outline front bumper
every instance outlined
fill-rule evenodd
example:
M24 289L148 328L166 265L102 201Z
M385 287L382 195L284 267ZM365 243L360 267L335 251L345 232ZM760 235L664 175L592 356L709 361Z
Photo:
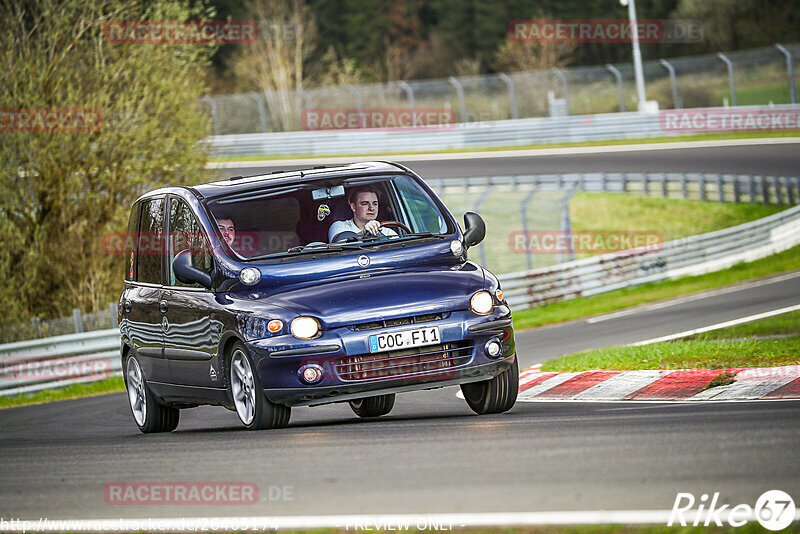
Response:
M497 306L491 315L479 316L470 311L452 311L439 320L411 325L394 326L374 330L356 331L349 327L340 327L324 331L322 336L313 340L299 340L290 335L281 336L248 342L267 399L273 402L293 406L332 403L384 394L443 387L489 379L511 367L515 354L514 336L510 310L505 306ZM341 378L336 363L347 357L370 355L368 339L371 334L404 330L414 326L439 326L442 344L471 343L470 351L456 365L434 369L421 365L420 370L396 375L354 380ZM323 368L324 374L321 381L313 385L303 384L298 375L298 370L308 364L317 364ZM492 358L485 353L485 343L494 338L501 342L502 352L499 357Z

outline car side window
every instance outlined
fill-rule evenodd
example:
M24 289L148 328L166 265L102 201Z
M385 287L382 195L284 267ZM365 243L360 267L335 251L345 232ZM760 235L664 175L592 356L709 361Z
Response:
M124 279L127 281L136 281L136 244L138 240L139 212L142 204L135 203L131 210L125 244L125 250L124 254L125 264L125 270Z
M161 284L162 280L161 274L164 234L164 198L143 201L140 229L138 234L137 271L137 280L144 283Z
M210 271L213 265L213 259L203 231L189 206L184 202L176 198L172 197L170 201L170 238L168 244L169 285L181 287L203 287L197 283L185 283L178 280L175 275L172 266L172 261L179 252L188 249L191 253L192 265L197 268L206 272Z

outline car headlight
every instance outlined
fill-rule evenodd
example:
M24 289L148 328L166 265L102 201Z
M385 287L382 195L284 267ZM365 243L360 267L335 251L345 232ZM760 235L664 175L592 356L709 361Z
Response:
M312 339L316 337L320 334L321 327L318 321L311 317L303 316L299 316L292 321L290 327L291 332L296 338L303 339Z
M494 305L492 296L488 291L482 290L473 295L470 301L470 307L473 312L482 315L486 315L492 312Z

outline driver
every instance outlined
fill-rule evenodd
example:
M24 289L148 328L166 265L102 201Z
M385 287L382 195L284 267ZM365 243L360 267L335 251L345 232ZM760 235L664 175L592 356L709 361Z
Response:
M385 236L398 236L395 231L382 225L377 219L379 206L380 192L373 186L368 185L351 189L348 195L348 202L353 214L353 218L349 220L335 221L329 229L329 242L333 242L334 238L342 232L350 231L364 235L368 233L376 236L380 233Z

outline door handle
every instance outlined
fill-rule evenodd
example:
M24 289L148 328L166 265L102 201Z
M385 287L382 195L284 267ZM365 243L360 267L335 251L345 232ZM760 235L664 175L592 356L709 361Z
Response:
M168 305L167 301L163 300L162 299L159 303L159 308L160 312L165 313L166 313L168 309Z

